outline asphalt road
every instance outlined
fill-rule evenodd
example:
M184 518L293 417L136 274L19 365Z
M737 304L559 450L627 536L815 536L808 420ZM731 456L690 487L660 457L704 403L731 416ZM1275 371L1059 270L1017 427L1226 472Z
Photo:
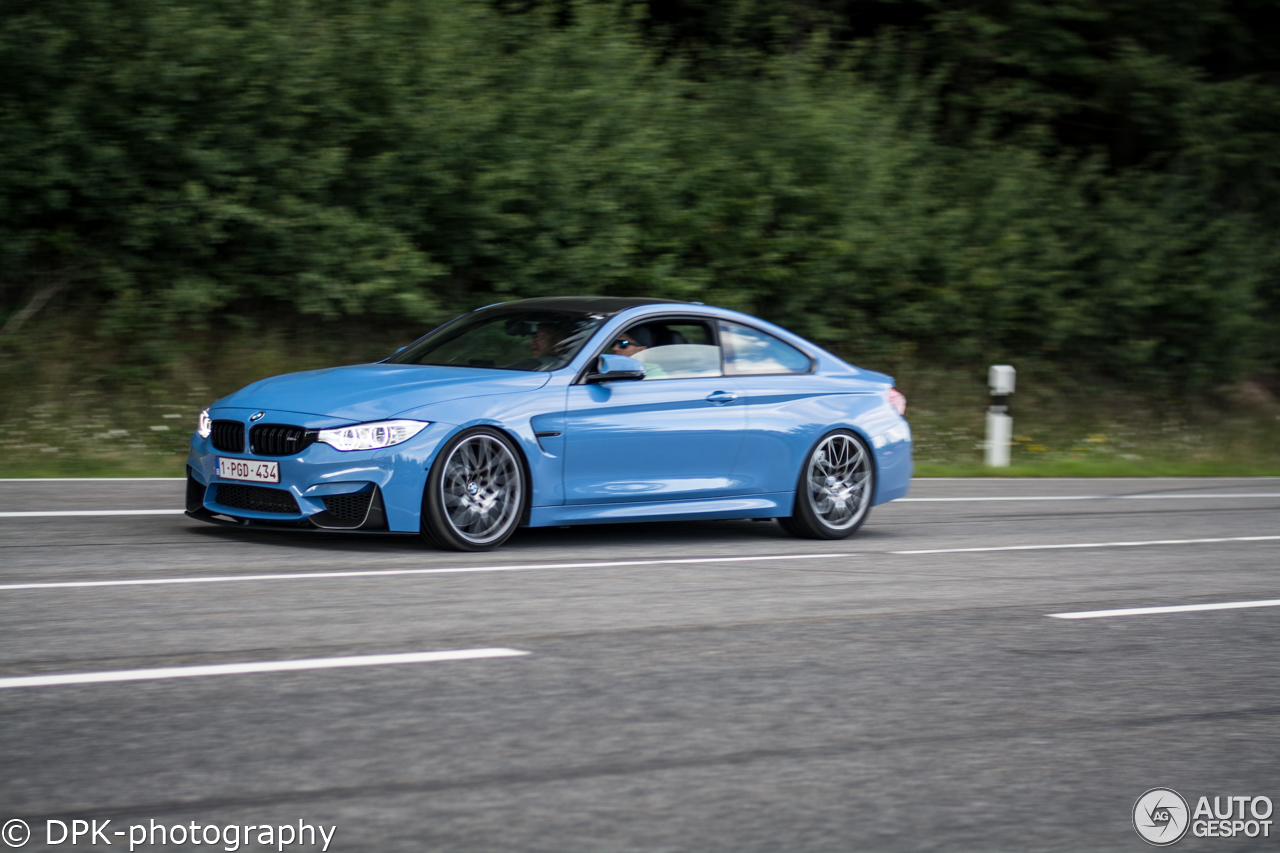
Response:
M876 508L857 537L837 543L790 539L774 523L715 522L523 531L496 553L433 552L414 538L258 533L213 527L177 515L31 516L16 513L162 509L181 505L181 481L0 482L0 819L25 819L33 833L25 849L128 849L131 827L323 826L333 851L579 851L1147 850L1131 823L1135 799L1157 785L1176 789L1194 809L1199 797L1280 796L1280 606L1061 619L1055 613L1280 599L1280 479L916 481L909 501ZM2 679L127 671L497 648L527 653L508 657L33 686ZM1280 850L1280 810L1268 838L1182 838L1178 850ZM153 835L134 850L267 850L260 831L195 847ZM109 820L105 836L47 845L48 821ZM283 850L321 850L304 837Z

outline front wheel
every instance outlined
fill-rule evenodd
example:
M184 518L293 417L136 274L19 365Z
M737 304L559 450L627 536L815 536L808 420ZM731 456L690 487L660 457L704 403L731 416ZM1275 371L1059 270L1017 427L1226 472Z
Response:
M429 474L422 507L421 532L426 540L441 548L464 551L484 551L500 546L514 533L522 516L527 490L524 473L515 448L507 437L497 430L481 427L464 432L452 439L441 451Z
M865 520L869 512L875 488L875 470L870 450L860 437L847 430L838 430L823 437L810 452L800 473L793 512L790 517L779 519L781 526L790 533L800 537L832 540L845 538L853 534Z

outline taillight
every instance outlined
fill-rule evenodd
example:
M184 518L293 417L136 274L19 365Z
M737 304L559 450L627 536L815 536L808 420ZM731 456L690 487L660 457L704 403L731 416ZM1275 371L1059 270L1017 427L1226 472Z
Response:
M887 401L897 412L900 416L905 415L906 403L906 399L904 395L895 388L891 388L887 395Z

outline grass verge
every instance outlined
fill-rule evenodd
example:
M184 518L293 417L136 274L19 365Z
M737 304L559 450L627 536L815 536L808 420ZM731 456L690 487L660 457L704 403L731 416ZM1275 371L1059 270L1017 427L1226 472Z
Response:
M914 476L921 478L1133 478L1156 477L1243 477L1280 476L1280 463L1198 462L1157 461L1147 462L1117 462L1082 460L1063 460L1028 463L1004 468L991 468L979 463L950 465L931 463L917 464Z
M255 329L191 335L143 365L128 363L109 340L93 337L87 324L61 323L27 328L21 338L4 340L0 353L0 477L178 477L184 474L187 444L200 408L252 381L285 372L377 360L413 338L419 330L317 325L265 334ZM1011 467L995 470L981 464L986 394L984 368L941 368L909 361L866 366L890 371L908 398L908 415L914 434L917 477L1187 477L1280 475L1280 403L1261 383L1243 383L1196 402L1145 397L1103 381L1092 381L1042 364L1020 366L1017 394L1013 397L1014 437Z

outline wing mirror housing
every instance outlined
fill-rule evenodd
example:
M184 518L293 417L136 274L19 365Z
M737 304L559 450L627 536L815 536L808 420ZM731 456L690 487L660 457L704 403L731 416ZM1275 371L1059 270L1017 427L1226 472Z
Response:
M594 371L586 375L586 382L591 383L607 382L621 380L642 380L645 375L645 367L640 361L626 356L610 354L599 355Z

